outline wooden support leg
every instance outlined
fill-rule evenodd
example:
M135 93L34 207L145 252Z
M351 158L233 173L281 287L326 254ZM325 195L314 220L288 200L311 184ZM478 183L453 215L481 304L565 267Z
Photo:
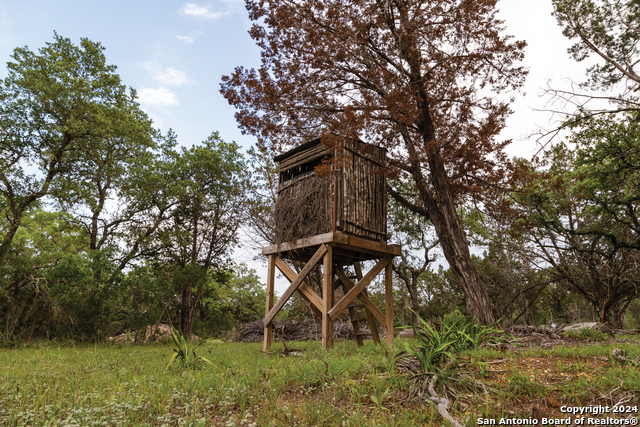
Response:
M394 330L393 307L392 279L392 265L390 262L385 269L385 304L386 326L386 343L389 347L393 346L394 340Z
M265 317L273 307L274 303L274 292L275 270L275 264L276 255L269 255L268 260L268 266L267 283L266 296ZM267 351L271 348L272 334L272 325L270 324L264 327L264 334L263 351Z
M361 347L365 344L360 330L359 321L357 317L357 313L356 308L350 306L348 309L353 328L355 338L358 346Z
M349 291L330 311L329 313L332 319L334 319L357 297L362 296L361 292L371 283L371 281L391 263L393 256L391 255L386 255ZM371 305L371 309L375 309L375 306ZM349 280L345 275L344 279L348 281ZM369 298L363 299L365 304L367 299Z
M324 256L323 269L323 298L322 321L322 344L326 351L333 347L333 335L334 333L333 322L328 312L333 308L333 283L332 246L327 244L328 249Z
M327 245L322 245L313 256L296 277L291 284L279 299L277 303L273 307L265 316L263 320L265 327L269 325L291 296L299 287L303 282L306 277L317 263L322 260L324 255L327 251ZM277 260L275 260L273 264L277 264Z

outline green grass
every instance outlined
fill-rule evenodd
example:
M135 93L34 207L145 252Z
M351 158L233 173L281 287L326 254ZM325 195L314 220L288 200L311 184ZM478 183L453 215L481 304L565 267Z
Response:
M0 349L0 426L288 426L409 426L440 425L441 419L428 402L403 401L412 383L406 375L396 373L390 368L393 354L404 345L399 339L396 348L388 351L368 341L361 349L352 342L339 342L328 354L316 343L290 343L290 347L301 349L302 356L283 357L279 351L281 344L275 343L273 354L262 354L261 344L207 343L198 348L198 354L210 360L216 367L202 366L198 369L186 369L176 365L165 369L174 347L173 343L146 345L86 345L39 343L12 350ZM489 394L470 389L461 393L472 403L466 406L454 401L451 413L460 420L474 420L478 417L498 416L524 399L528 402L552 396L565 403L587 404L597 390L603 394L622 385L619 392L640 392L640 370L624 365L594 361L594 357L608 356L614 346L626 350L631 358L640 358L640 347L637 342L626 344L599 343L580 347L558 347L552 350L503 353L483 348L462 354L461 368L473 373L495 391ZM491 366L487 377L479 375L480 361L504 359L509 360ZM460 391L461 383L444 379L439 382ZM526 371L527 363L547 363L544 369L537 365L530 371Z
M581 341L585 340L598 341L606 341L610 338L606 333L595 330L591 328L583 328L576 331L571 330L564 333L569 338Z
M383 347L374 347L370 342L363 348L353 347L354 343L347 343L326 354L317 343L295 343L294 347L304 350L301 357L283 357L278 353L263 355L260 344L214 343L201 346L198 352L216 364L216 368L184 369L177 366L165 369L174 346L170 343L154 345L83 345L61 347L44 344L28 346L18 350L0 350L0 424L9 426L38 425L127 426L164 425L340 425L350 417L349 405L364 406L359 402L350 402L351 390L347 384L351 381L352 387L362 387L362 395L375 394L374 388L360 382L364 376L377 375L388 363ZM365 409L362 415L367 419L376 419L375 411ZM290 411L281 410L286 405Z

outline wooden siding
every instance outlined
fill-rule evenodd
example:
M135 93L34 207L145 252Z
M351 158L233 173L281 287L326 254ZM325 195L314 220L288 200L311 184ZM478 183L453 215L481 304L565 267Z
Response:
M285 171L292 168L312 161L316 159L324 157L326 155L331 153L326 146L320 145L316 146L302 152L293 155L280 162L280 171Z
M383 171L386 150L359 142L353 145L344 147L345 165L338 173L339 184L338 221L339 229L347 233L368 238L379 241L386 241L386 191Z

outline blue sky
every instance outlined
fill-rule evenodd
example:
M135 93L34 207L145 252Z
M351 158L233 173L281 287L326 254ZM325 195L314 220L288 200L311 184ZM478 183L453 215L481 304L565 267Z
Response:
M153 119L156 126L165 131L172 127L177 133L180 143L189 146L205 139L213 130L219 130L224 140L234 140L248 147L252 138L242 136L237 129L233 116L234 111L218 92L221 75L230 73L236 65L259 66L259 51L247 34L250 23L241 0L220 0L208 4L168 1L42 1L31 0L13 1L0 0L0 78L6 75L6 64L15 47L27 45L32 51L53 40L53 30L77 44L82 36L103 44L108 63L115 64L124 83L137 89L141 106Z
M250 26L243 0L184 1L96 0L0 0L0 79L6 75L6 65L14 48L26 45L34 51L53 40L53 30L77 44L82 36L103 44L108 63L115 64L124 83L138 91L142 108L154 119L155 126L165 132L170 128L177 132L179 144L187 146L199 143L216 129L226 141L234 140L246 149L254 142L253 138L239 133L234 118L234 109L230 107L219 92L221 75L230 74L236 66L255 67L259 66L259 51L246 32ZM512 107L517 112L510 118L502 136L516 141L508 152L528 158L536 147L535 142L527 137L540 126L550 128L554 118L548 113L535 112L532 108L544 109L546 100L538 96L550 78L554 87L568 87L568 78L578 81L584 80L585 65L573 62L566 52L571 43L564 38L551 13L551 0L502 0L497 3L508 33L528 42L525 63L531 70L525 91L528 95L519 97ZM237 261L249 261L264 279L266 270L258 263L250 262L254 254L247 250L237 252ZM276 287L280 293L286 288L284 282Z
M0 0L0 78L6 75L6 65L14 48L26 45L34 51L53 39L53 30L77 44L82 36L102 43L109 63L116 65L124 83L137 89L142 107L154 120L156 126L166 132L170 127L176 131L181 144L189 146L205 139L213 131L217 129L225 140L234 140L247 148L254 139L240 134L233 116L234 111L219 93L220 76L232 72L235 66L255 67L259 65L259 51L247 33L250 23L242 0L215 0L208 2L170 1L104 1ZM520 97L514 106L516 111L504 133L505 138L520 140L535 129L537 125L546 126L550 115L532 113L531 107L544 108L544 100L536 96L551 77L559 84L564 76L582 80L584 66L570 60L566 51L569 43L562 35L551 14L551 0L502 0L497 3L509 34L528 41L526 64L531 69L525 97ZM515 144L512 152L525 155L532 144Z

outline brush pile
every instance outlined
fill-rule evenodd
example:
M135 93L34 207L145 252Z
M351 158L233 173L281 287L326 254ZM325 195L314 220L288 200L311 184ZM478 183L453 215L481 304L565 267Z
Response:
M173 329L171 325L162 323L155 326L149 325L144 329L137 331L124 333L117 336L109 337L107 339L116 343L121 344L127 342L141 342L145 343L154 342L162 340L171 340L171 332ZM191 334L191 340L200 340L198 336Z
M279 190L274 213L276 228L275 244L278 244L330 232L331 228L331 180L327 178L318 178L314 173L292 179L285 187Z
M273 321L273 336L274 340L296 341L307 341L311 340L320 341L322 336L321 323L312 319L296 320ZM264 337L264 325L262 319L253 322L241 325L234 329L226 336L225 341L240 342L262 342ZM355 338L352 325L348 322L335 321L334 326L334 339L341 339L354 340Z

